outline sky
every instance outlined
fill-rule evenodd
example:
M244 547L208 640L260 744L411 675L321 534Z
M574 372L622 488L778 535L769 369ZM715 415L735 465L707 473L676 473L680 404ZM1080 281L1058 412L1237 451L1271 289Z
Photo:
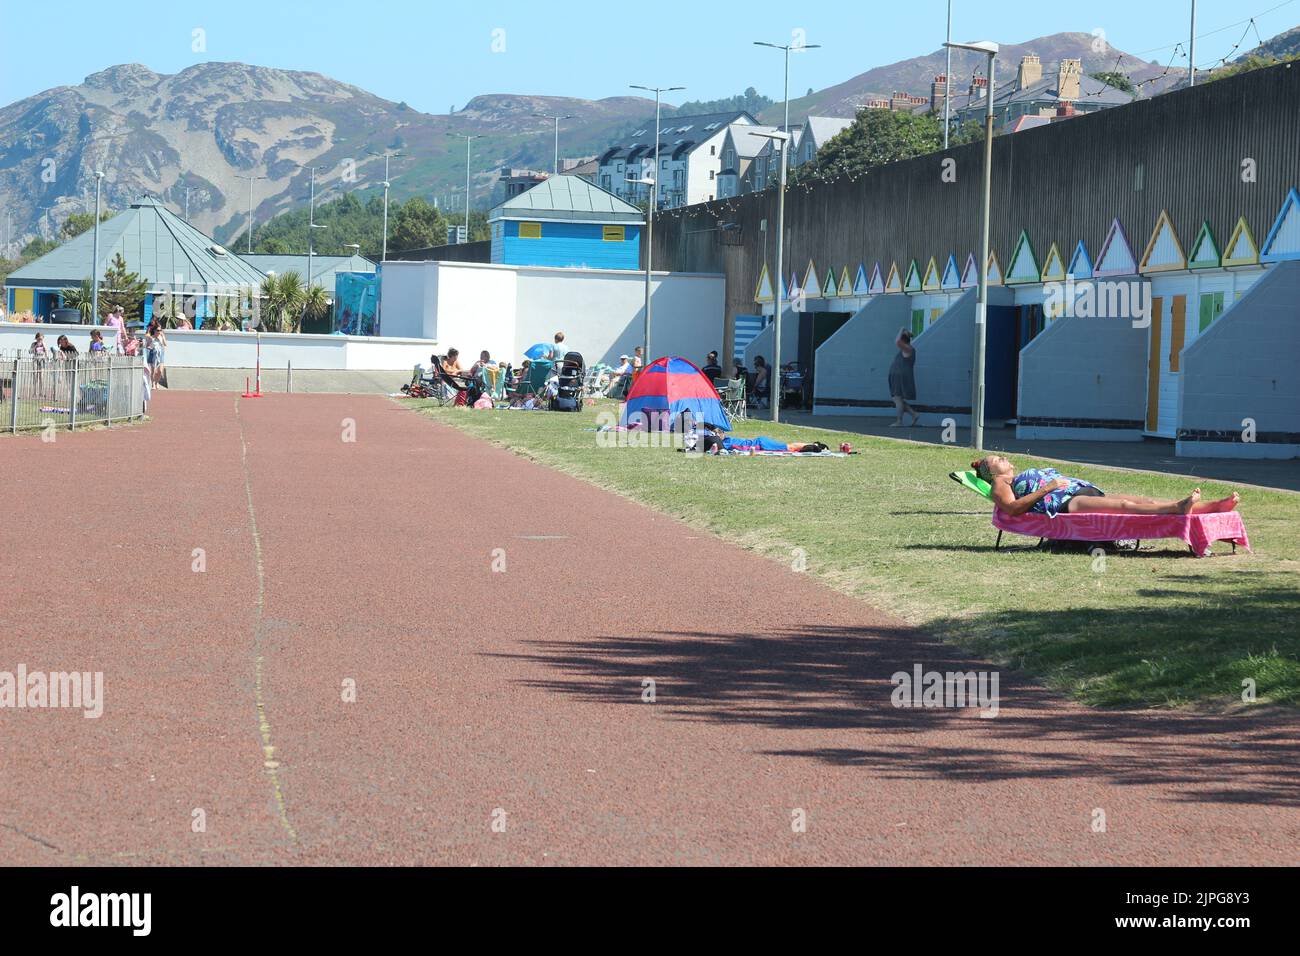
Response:
M792 58L791 95L839 83L867 69L936 50L944 40L947 0L808 0L801 4L764 0L727 3L669 0L574 4L513 0L478 0L468 3L439 0L317 0L309 4L228 0L199 4L133 0L62 0L52 3L6 3L0 21L8 41L0 61L0 105L58 86L72 85L113 64L139 62L162 74L211 60L315 71L427 112L444 113L482 93L523 93L597 98L629 94L629 84L687 87L668 102L729 96L752 86L775 99L781 96L781 54L751 45L755 39L784 44L796 35L822 47ZM1189 35L1192 0L1092 0L1088 6L1025 0L953 0L953 39L1019 42L1060 31L1103 32L1110 45L1164 64ZM1253 16L1264 40L1300 23L1300 0L1198 0L1197 66L1213 66L1238 42ZM1257 43L1252 29L1240 51ZM648 28L638 9L652 14Z

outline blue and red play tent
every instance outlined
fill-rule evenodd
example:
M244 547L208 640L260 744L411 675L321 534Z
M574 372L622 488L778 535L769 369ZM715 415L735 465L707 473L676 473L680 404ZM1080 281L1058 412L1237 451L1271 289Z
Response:
M695 422L708 423L726 431L730 431L730 422L716 389L707 376L696 366L684 358L671 356L658 359L646 367L635 380L624 405L621 424L626 427L635 422L652 430L676 429L684 414L689 411Z

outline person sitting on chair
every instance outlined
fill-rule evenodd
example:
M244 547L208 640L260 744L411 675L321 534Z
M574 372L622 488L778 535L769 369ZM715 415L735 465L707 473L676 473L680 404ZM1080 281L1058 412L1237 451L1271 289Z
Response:
M755 375L753 391L756 400L755 404L759 407L768 407L770 396L770 373L765 360L761 355L755 358Z
M700 370L712 381L722 377L722 369L720 365L717 351L710 351L706 357L706 361Z
M1203 503L1199 486L1178 502L1131 495L1108 495L1090 482L1060 475L1054 468L1031 469L1018 473L1008 459L996 454L970 462L979 477L990 484L992 498L1000 510L1013 517L1032 512L1054 517L1062 513L1099 513L1145 515L1227 512L1235 509L1240 499L1238 492L1216 502Z

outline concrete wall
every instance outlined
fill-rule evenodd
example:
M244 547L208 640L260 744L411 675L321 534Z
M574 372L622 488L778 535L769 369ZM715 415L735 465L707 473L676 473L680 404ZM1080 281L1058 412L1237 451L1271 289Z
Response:
M1247 292L1183 350L1177 454L1195 457L1241 457L1300 458L1300 309L1300 261L1288 261L1270 268ZM1255 442L1243 442L1244 419L1254 420Z
M881 295L872 298L843 326L827 339L817 351L813 414L874 415L893 414L893 406L889 396L888 371L897 352L894 342L900 329L909 325L911 304L907 295Z
M1089 318L1065 315L1050 322L1020 353L1017 437L1023 439L1142 440L1147 396L1147 327L1135 327L1131 318Z
M473 359L485 347L500 360L518 361L525 349L538 342L551 342L557 330L566 333L566 344L583 353L588 363L616 363L620 352L631 353L643 336L644 276L643 271L559 269L462 263L389 263L385 265L383 284L384 332L421 330L424 335ZM709 350L722 351L724 343L723 306L725 290L723 276L655 273L652 278L652 357L675 353L699 362Z
M426 339L261 333L261 365L267 369L284 369L291 363L294 369L359 370L410 370L418 361L426 364L437 343ZM181 368L252 369L257 361L258 334L248 332L225 332L168 329L167 366ZM17 350L27 351L37 331L43 332L48 343L52 348L58 336L64 333L83 352L88 351L91 326L42 324L0 323L0 351ZM111 349L116 337L110 331L104 336Z
M752 371L755 367L754 360L761 355L770 367L774 361L775 323L771 321L749 344L744 351L744 363L746 368ZM798 340L800 313L788 307L782 309L781 340L782 364L798 359Z

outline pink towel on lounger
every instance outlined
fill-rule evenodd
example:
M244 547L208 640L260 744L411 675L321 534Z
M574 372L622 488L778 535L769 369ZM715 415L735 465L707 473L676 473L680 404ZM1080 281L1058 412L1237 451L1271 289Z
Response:
M1013 518L995 507L992 520L994 526L1002 530L1029 536L1060 540L1094 541L1177 539L1184 540L1197 556L1209 555L1213 542L1221 540L1233 542L1249 550L1250 545L1239 511L1186 515L1133 515L1098 513L1078 513L1060 514L1053 518L1032 512Z

